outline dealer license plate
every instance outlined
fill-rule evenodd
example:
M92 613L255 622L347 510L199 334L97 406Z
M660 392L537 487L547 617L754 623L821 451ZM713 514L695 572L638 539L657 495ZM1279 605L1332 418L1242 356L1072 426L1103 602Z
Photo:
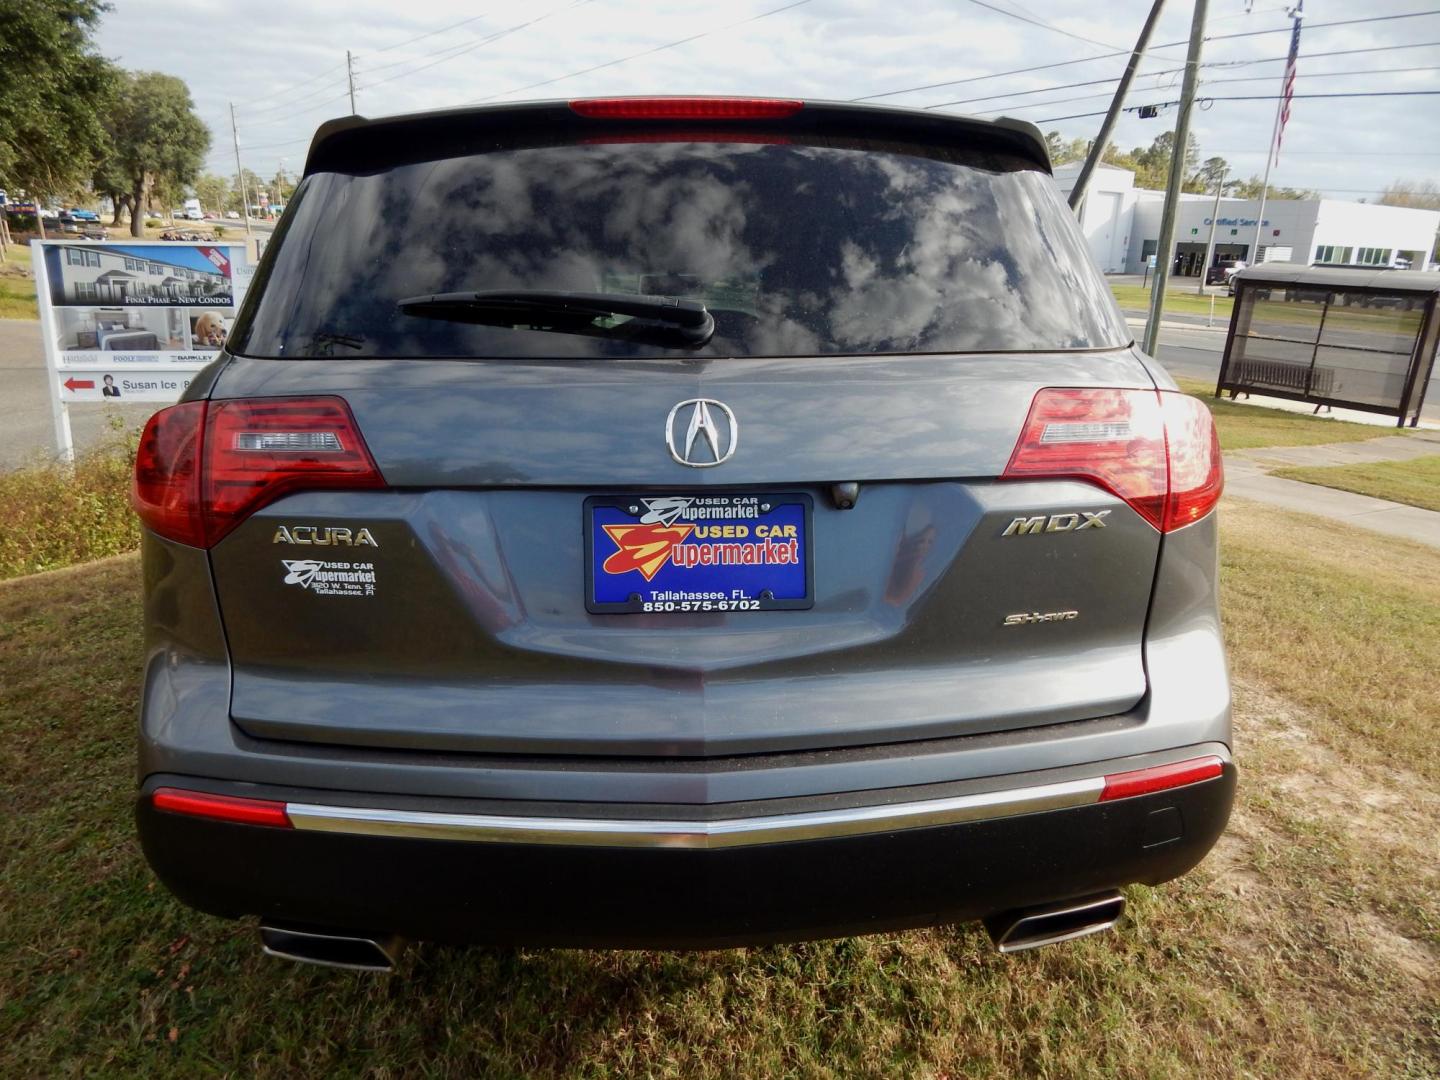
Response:
M685 613L690 612L740 612L808 608L813 606L810 531L812 500L805 494L687 494L590 497L585 502L587 609L593 612Z

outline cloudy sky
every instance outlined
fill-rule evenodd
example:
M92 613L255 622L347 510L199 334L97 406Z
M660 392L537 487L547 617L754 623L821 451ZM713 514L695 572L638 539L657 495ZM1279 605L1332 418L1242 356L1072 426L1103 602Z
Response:
M634 93L729 93L848 99L885 94L876 101L987 116L1012 114L1069 137L1093 136L1105 108L1115 79L1129 49L1149 8L1149 0L882 0L734 0L721 4L626 0L248 0L191 0L179 10L172 0L116 0L98 35L102 51L127 68L165 71L185 78L214 137L209 169L233 173L228 104L235 103L243 164L264 176L301 168L310 134L322 120L349 112L344 52L353 51L358 112L371 116L479 102ZM1440 95L1297 100L1272 183L1318 189L1336 198L1372 197L1391 180L1440 178ZM1306 0L1297 94L1440 90L1440 3L1435 0ZM1220 154L1243 176L1262 172L1276 102L1220 99L1277 94L1288 41L1288 19L1279 0L1211 0L1202 93L1213 99L1192 124L1205 155ZM1192 8L1177 0L1164 13L1128 104L1176 100ZM1156 119L1122 118L1114 138L1124 148L1147 144L1175 122L1172 108ZM1428 11L1436 14L1323 28L1320 24ZM1015 69L1064 64L1024 74Z

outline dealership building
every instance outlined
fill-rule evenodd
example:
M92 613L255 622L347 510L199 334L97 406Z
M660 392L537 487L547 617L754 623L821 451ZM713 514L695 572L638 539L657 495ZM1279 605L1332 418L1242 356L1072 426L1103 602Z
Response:
M1213 219L1215 223L1213 262L1236 258L1251 264L1267 260L1319 265L1394 267L1424 270L1440 229L1440 212L1327 199L1311 200L1267 199L1259 231L1258 257L1253 256L1259 200L1221 198L1217 214L1213 195L1182 194L1176 222L1175 274L1198 276L1204 264ZM1164 192L1136 188L1132 171L1102 163L1094 172L1081 214L1081 225L1097 265L1106 273L1140 274L1158 247ZM1077 162L1055 167L1055 179L1067 196L1081 167Z

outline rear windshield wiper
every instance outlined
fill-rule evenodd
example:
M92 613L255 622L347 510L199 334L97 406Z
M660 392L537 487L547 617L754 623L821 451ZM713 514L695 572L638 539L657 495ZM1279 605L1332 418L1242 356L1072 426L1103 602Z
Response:
M594 293L551 290L490 290L416 296L399 301L397 307L406 315L491 326L512 327L644 342L683 348L697 348L707 343L715 332L715 321L702 302L667 297L620 293ZM612 325L600 321L618 315L629 317L627 321Z

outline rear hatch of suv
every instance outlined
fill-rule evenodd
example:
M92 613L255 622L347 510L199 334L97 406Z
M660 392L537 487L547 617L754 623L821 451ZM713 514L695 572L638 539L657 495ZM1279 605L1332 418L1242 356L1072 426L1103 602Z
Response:
M1154 386L1054 184L1034 130L893 110L778 102L660 101L547 104L327 125L312 148L306 174L262 263L201 416L199 511L233 666L232 719L250 737L437 752L692 757L828 748L1020 729L1122 713L1146 694L1142 638L1162 535L1203 505L1209 443L1187 488L1171 478L1164 430L1189 414ZM707 341L675 337L701 304L715 325Z

